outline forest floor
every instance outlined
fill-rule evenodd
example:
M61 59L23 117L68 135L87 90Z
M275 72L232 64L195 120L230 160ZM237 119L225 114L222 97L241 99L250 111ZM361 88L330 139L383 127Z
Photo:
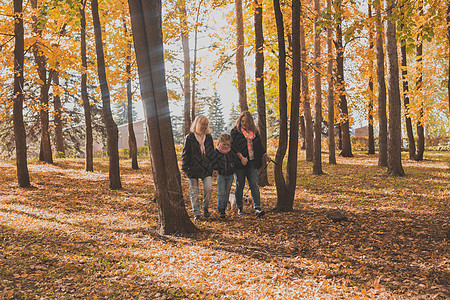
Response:
M122 190L114 191L108 189L107 159L95 159L95 172L85 173L83 159L57 159L54 165L30 162L29 170L33 188L18 189L14 162L0 162L0 299L290 299L448 299L450 295L450 255L449 250L450 228L450 152L426 152L424 162L402 160L407 176L394 178L386 176L386 169L377 166L377 157L359 152L352 158L337 157L338 165L328 165L325 153L323 167L326 175L312 176L312 164L304 161L304 151L300 153L294 211L287 213L272 212L276 202L276 189L271 177L272 186L261 188L263 206L267 213L263 218L254 218L251 207L246 207L249 215L239 216L232 209L225 220L219 219L216 210L217 192L215 182L210 218L195 223L201 231L185 236L160 236L156 232L158 210L153 200L154 190L148 157L140 159L140 170L132 170L130 159L121 160ZM335 223L327 215L338 208L349 220ZM183 178L184 196L188 213L192 218L187 181ZM272 163L268 174L273 174Z

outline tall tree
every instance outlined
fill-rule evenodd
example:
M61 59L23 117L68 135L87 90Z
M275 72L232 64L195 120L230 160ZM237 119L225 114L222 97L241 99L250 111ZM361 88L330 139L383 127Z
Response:
M98 0L92 0L91 5L94 29L97 60L97 67L102 99L102 105L103 119L105 124L107 135L107 150L109 158L109 187L114 190L123 188L122 187L120 176L118 145L118 129L116 124L113 119L110 104L110 94L106 74L106 70L102 38L102 31L99 17L98 4Z
M81 0L81 4L80 13L81 17L80 20L80 45L81 65L82 69L81 76L81 95L83 106L85 122L85 170L89 172L93 172L93 136L92 125L91 106L89 100L87 86L87 56L86 33L86 8L87 0Z
M305 124L305 143L306 161L313 162L314 150L313 144L314 136L313 138L314 133L313 126L310 103L309 92L308 76L309 68L307 60L307 55L305 33L304 25L301 19L300 28L301 66L302 73L301 80L301 88L303 108L303 112ZM305 20L307 16L304 9L302 12L303 20Z
M327 98L328 110L328 135L329 157L329 164L336 164L335 149L335 143L334 118L335 112L334 105L334 93L333 70L333 51L332 46L333 34L332 32L333 28L331 16L332 14L332 5L331 0L327 0L327 7L329 19L328 23L327 32L327 49L328 59L327 68L328 94Z
M386 111L387 99L386 90L384 62L383 35L382 21L381 8L381 0L376 0L375 4L376 8L376 49L377 71L378 93L378 108L379 130L379 153L378 166L387 167L388 165L387 150L387 118Z
M299 120L300 91L301 85L301 61L300 26L301 4L300 0L292 0L292 83L292 84L289 140L289 149L287 165L287 177L285 182L283 174L283 160L288 142L287 105L286 70L286 60L283 17L279 1L273 0L277 27L277 31L279 54L279 103L280 127L279 146L276 155L275 177L277 193L277 202L276 209L279 211L292 211L296 187L297 169L298 146Z
M449 107L449 118L450 116L450 50L448 53L448 71L447 90L447 94ZM447 26L447 37L449 45L449 49L450 47L450 1L447 1L447 14L446 18Z
M239 104L241 112L243 111L247 111L248 109L246 90L246 78L245 74L244 51L244 28L243 21L242 0L235 0L236 24L237 39L236 44L236 60L237 76L239 99Z
M405 174L402 167L401 156L401 105L399 81L399 75L396 32L396 19L393 15L393 11L396 6L394 0L386 0L385 4L385 8L387 19L385 29L387 68L388 95L389 103L389 120L388 155L388 174L391 176L404 176Z
M24 82L23 72L24 60L24 34L22 0L14 0L14 34L15 38L14 55L14 78L13 101L13 118L15 142L16 154L16 161L18 184L21 188L31 186L27 164L27 156L26 133L23 118L23 108L24 96L23 92Z
M181 184L181 176L178 168L172 130L165 78L165 73L161 24L161 0L152 1L138 0L129 0L132 28L139 75L141 94L143 99L150 151L152 160L152 169L155 187L155 192L159 210L159 232L163 234L194 232L196 228L187 215Z
M372 18L372 5L370 0L368 4L369 31L369 51L370 55L369 70L369 92L368 115L368 154L375 154L374 128L373 126L374 120L373 116L374 112L374 95L373 72L373 62L372 57L374 45L373 33L372 28L372 22L370 21Z
M46 22L42 14L39 12L37 0L30 0L31 7L36 11L32 18L33 22L32 28L35 39L32 49L37 68L39 80L40 92L39 96L40 104L39 114L41 126L41 139L40 160L52 164L53 162L50 138L49 129L49 89L51 82L51 74L48 74L47 69L46 58L42 49L41 43L43 27Z
M287 95L286 72L286 61L284 23L279 0L273 0L277 31L278 49L278 54L279 92L278 90L279 98L279 112L280 118L279 129L279 138L277 151L275 157L276 164L274 170L274 174L277 193L277 209L283 211L289 211L289 206L287 194L287 188L283 173L283 161L286 153L288 140L287 133Z
M321 13L320 4L320 0L314 0L314 48L315 70L314 76L315 96L315 108L314 131L314 149L313 170L313 174L318 175L323 174L322 165L321 146L322 124L322 97L321 66L320 58L321 54L320 31L319 18Z
M255 75L256 83L257 105L258 123L258 127L261 138L261 142L264 148L267 149L267 139L266 116L265 100L264 81L264 48L263 25L263 13L262 0L255 0L254 5L255 5L254 16L255 38ZM267 174L267 168L264 168L259 176L259 186L265 186L269 185Z
M64 142L63 132L62 115L62 106L60 96L59 73L56 69L53 73L53 87L54 109L54 118L55 136L56 152L60 155L65 155Z
M402 37L401 44L401 64L402 68L401 69L403 89L403 99L405 115L405 122L408 140L409 155L409 159L415 159L415 154L416 150L411 118L410 113L410 103L408 94L409 90L409 86L407 77L408 73L407 64L407 50L406 39ZM401 12L402 20L400 28L401 32L404 28L405 18L404 10L405 6L405 0L403 0L402 3Z
M415 156L415 160L419 161L423 160L424 148L425 144L424 127L424 109L422 85L423 77L423 27L421 24L418 29L416 47L416 61L418 69L418 74L416 82L416 87L419 103L419 114L417 124L417 147ZM419 0L418 3L419 16L423 18L423 1Z
M223 114L223 105L219 95L216 90L213 96L209 102L208 117L210 126L212 133L211 133L214 139L217 139L219 136L223 131L225 126L225 122Z
M351 146L349 122L349 118L345 86L344 71L344 50L342 30L342 0L337 0L336 5L337 11L338 13L337 18L336 41L336 50L337 58L336 56L337 68L337 88L339 97L340 119L341 119L340 123L342 138L342 150L340 155L344 157L353 157Z
M183 53L184 77L183 89L184 101L184 134L187 135L190 131L191 122L190 113L190 107L191 93L190 82L191 78L190 74L191 62L190 64L189 41L189 29L187 19L186 3L185 0L180 0L178 5L180 16L181 37Z
M125 36L128 45L126 55L126 69L127 77L126 81L127 93L127 111L128 131L128 135L129 155L132 160L132 169L136 170L139 169L137 155L137 143L133 123L133 102L132 95L133 97L131 82L131 76L132 78L131 70L131 66L132 62L131 58L132 42L131 37L128 33L127 23L125 19L123 19L123 24L124 28Z

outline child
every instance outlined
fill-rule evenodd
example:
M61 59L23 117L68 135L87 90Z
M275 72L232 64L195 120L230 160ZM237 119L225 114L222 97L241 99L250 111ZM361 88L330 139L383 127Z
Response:
M190 130L191 132L186 136L182 156L182 171L184 176L189 178L190 198L193 211L194 219L196 221L200 219L199 192L199 179L202 179L204 192L203 205L203 213L205 218L210 217L209 206L212 190L212 183L213 163L216 159L216 154L214 150L214 146L212 137L210 133L209 125L209 121L204 115L198 115L195 119L191 126Z
M217 166L219 174L217 178L218 194L218 209L220 218L225 218L226 216L225 212L227 205L230 193L231 186L233 182L234 176L233 176L235 167L239 158L236 155L231 149L231 136L228 134L221 134L218 140L218 145L216 149L217 155Z

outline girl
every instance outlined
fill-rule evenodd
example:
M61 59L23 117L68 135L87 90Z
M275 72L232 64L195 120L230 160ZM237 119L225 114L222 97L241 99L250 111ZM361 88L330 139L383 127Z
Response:
M216 149L217 155L217 161L218 175L217 179L218 193L218 198L217 202L219 214L219 218L225 218L226 216L225 212L227 205L230 193L231 186L234 178L233 175L235 168L239 160L235 153L231 149L231 135L223 133L225 134L221 134L218 140L218 145Z
M262 145L258 129L255 124L252 116L249 111L243 111L240 115L235 126L231 131L231 136L232 140L231 147L236 153L240 160L240 163L236 166L235 173L236 187L235 191L236 205L238 209L238 214L243 216L243 192L245 184L245 178L247 178L250 188L256 217L260 217L264 215L264 211L261 208L260 193L258 183L258 169L261 169L263 156L268 163L270 159Z
M199 179L202 179L204 192L203 203L203 213L205 218L210 217L209 206L212 190L212 163L215 159L216 155L214 148L213 140L210 134L209 121L205 116L199 114L192 123L190 130L191 132L186 136L182 156L182 171L184 176L189 178L190 198L194 216L194 220L199 220L200 216L199 195Z

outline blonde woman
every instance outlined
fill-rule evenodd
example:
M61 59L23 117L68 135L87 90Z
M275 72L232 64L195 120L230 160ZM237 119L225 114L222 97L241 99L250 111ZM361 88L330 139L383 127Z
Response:
M262 145L258 129L255 124L252 116L249 111L243 111L240 115L235 126L230 133L232 140L231 146L233 150L237 155L240 160L235 170L235 176L236 186L235 191L236 205L238 209L238 214L243 216L243 192L245 184L245 180L247 177L251 193L256 217L260 217L264 215L264 212L261 208L261 204L260 193L258 184L259 170L262 166L263 158L268 162L270 159Z
M182 156L182 171L184 176L189 178L190 198L194 216L194 220L199 220L201 214L199 202L199 179L201 179L203 183L204 196L203 197L203 213L205 218L210 217L209 207L212 191L212 184L213 164L216 160L216 155L212 138L209 127L209 121L204 115L198 115L193 122L190 129L190 133L185 138L184 146Z

